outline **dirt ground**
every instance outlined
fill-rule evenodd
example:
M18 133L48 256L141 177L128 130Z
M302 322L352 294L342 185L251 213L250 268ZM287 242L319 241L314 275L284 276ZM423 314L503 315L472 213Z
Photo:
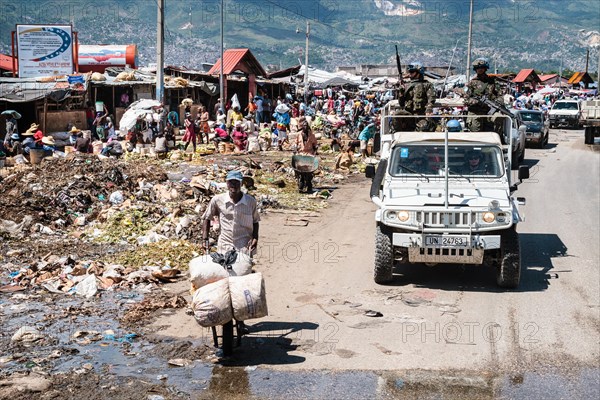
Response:
M139 159L105 162L91 156L79 156L45 163L38 167L19 167L3 170L1 175L0 198L4 206L0 213L0 246L3 250L0 262L0 398L129 399L189 398L189 392L200 398L212 398L224 389L222 396L247 398L230 384L221 384L224 378L210 372L221 360L210 331L199 327L187 310L191 299L185 269L190 258L198 254L199 216L208 201L217 190L212 182L220 182L228 169L239 168L249 177L250 193L258 198L263 215L270 211L298 216L298 210L319 210L327 208L331 195L339 186L356 180L358 171L333 171L333 155L321 156L321 169L314 182L319 190L311 197L298 193L290 163L290 153L271 152L259 155L241 156L199 156L189 163L148 161ZM181 270L180 274L164 279L136 272L141 266L166 263ZM91 273L98 275L99 292L88 299L74 294L75 284ZM187 339L169 338L156 333L169 327L163 320L181 314L181 323L172 330L189 329ZM166 241L139 245L135 239L150 232L160 232ZM125 265L119 277L102 278L114 263ZM34 329L30 339L13 339L21 328ZM112 204L111 193L119 190L125 202ZM207 379L190 379L199 370ZM233 378L228 369L223 376Z

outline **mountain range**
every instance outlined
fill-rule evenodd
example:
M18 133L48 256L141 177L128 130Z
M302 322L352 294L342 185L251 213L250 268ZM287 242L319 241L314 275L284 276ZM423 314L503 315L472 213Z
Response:
M261 64L276 69L289 67L304 62L306 30L309 21L309 65L331 70L338 66L365 64L391 64L395 62L394 44L398 46L403 64L417 59L426 65L447 65L451 62L461 72L465 69L469 18L469 0L293 0L224 0L224 48L250 48ZM472 57L484 56L490 60L491 67L499 72L517 71L522 68L534 68L538 71L558 71L561 67L576 70L585 69L586 48L591 48L590 71L597 71L600 33L590 33L600 27L600 0L474 0ZM11 52L10 32L15 29L15 24L35 24L72 23L82 44L137 44L141 66L156 61L156 27L158 0L86 0L58 2L31 0L26 2L2 2L0 9L0 50L7 55ZM198 68L204 63L214 63L220 55L221 0L165 0L165 51L167 64Z

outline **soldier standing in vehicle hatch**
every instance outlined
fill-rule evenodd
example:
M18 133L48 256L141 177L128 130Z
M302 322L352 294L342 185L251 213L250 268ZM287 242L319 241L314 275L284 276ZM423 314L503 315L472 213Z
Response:
M477 73L467 85L467 89L464 102L468 109L468 116L481 115L487 115L490 110L489 106L479 100L482 96L492 101L503 104L503 99L501 99L495 78L491 77L486 73L489 68L489 62L484 58L478 58L473 63L473 70ZM482 117L478 118L467 118L467 125L471 132L487 131L496 131L495 126L495 122L501 122L502 118L497 119L501 121L493 121L497 118L491 117Z
M396 115L432 115L435 98L435 90L431 83L424 80L424 68L420 62L414 62L408 65L408 69L410 81L406 87L401 87L399 91L398 98L400 109L396 109ZM418 117L414 118L396 118L393 120L395 130L400 131L435 131L435 124L429 118Z

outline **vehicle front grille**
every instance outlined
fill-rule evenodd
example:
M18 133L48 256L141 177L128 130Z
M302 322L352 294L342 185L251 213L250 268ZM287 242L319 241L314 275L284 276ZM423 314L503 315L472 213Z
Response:
M449 212L440 212L422 211L416 213L417 221L421 223L425 226L441 226L462 228L460 227L469 228L475 220L475 213L467 211L461 212L457 211Z

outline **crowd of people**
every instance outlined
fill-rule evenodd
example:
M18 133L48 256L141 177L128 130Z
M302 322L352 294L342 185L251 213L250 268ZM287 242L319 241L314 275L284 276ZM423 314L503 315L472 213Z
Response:
M163 111L159 114L140 115L133 126L125 132L116 130L114 117L104 106L101 112L88 102L86 111L87 129L83 131L70 124L68 128L69 141L77 152L92 153L94 142L103 142L102 155L118 157L126 151L132 152L141 147L150 147L159 157L174 149L197 151L198 144L214 144L216 151L232 151L240 153L276 150L315 155L318 149L316 137L330 138L329 147L336 152L360 149L360 157L369 156L368 143L376 138L380 122L380 110L389 100L384 92L354 94L340 89L325 88L316 95L311 93L307 98L290 95L272 98L262 92L253 96L244 108L235 96L223 105L220 98L212 109L197 103L198 111L192 114L193 100L189 98L183 99L184 112L181 119L177 110ZM471 131L490 131L498 129L493 118L486 116L490 111L489 100L510 109L530 109L547 111L556 100L569 96L568 90L541 94L534 92L521 93L515 89L501 90L496 79L488 75L489 62L479 57L472 65L475 74L463 90L464 107L447 107L436 104L436 92L432 84L426 80L423 65L417 61L410 63L407 68L408 78L393 89L397 104L391 115L398 116L390 121L396 131L433 131L443 129L444 124L452 118L465 121L460 125ZM51 136L46 137L35 123L25 133L19 133L15 116L7 116L5 137L1 149L6 155L29 154L31 149L41 149L48 152L54 151L56 146ZM122 96L120 106L129 105L129 96Z

